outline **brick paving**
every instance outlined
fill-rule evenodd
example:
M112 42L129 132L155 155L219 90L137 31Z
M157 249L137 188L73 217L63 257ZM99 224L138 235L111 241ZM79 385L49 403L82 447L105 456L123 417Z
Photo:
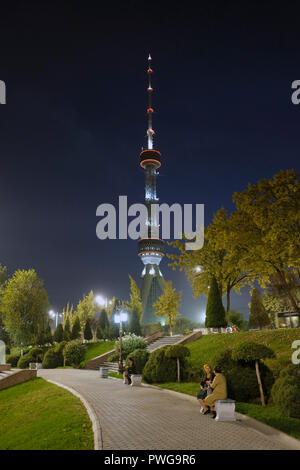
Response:
M249 427L243 422L216 422L208 415L204 416L200 414L196 397L194 402L185 398L171 394L164 390L148 387L132 387L124 385L121 380L105 379L99 378L99 372L90 370L56 369L58 370L38 370L38 376L69 386L81 394L87 401L98 418L101 431L102 449L107 450L235 450L280 450L289 448L274 439L270 436Z

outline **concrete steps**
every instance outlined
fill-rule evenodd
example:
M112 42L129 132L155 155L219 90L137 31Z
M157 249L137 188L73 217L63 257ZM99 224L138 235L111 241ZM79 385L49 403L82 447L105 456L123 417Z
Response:
M2 380L13 374L16 371L8 370L6 371L1 371L0 374L0 380Z
M159 338L152 343L147 347L147 349L150 353L157 349L162 347L176 344L181 341L184 337L183 335L176 335L174 336L163 336Z
M118 373L119 371L119 367L118 362L112 362L106 361L108 362L103 362L100 366L100 367L104 366L108 367L108 371L110 372L114 372Z

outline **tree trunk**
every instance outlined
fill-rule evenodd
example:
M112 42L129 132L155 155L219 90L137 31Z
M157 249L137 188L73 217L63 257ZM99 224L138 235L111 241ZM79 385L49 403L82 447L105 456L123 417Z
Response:
M260 374L259 367L257 359L255 362L255 366L257 378L258 384L259 385L260 395L262 406L265 406L265 400L263 390Z
M180 361L178 357L177 359L177 375L178 383L180 383Z
M226 311L227 313L230 309L230 288L227 288L227 300Z

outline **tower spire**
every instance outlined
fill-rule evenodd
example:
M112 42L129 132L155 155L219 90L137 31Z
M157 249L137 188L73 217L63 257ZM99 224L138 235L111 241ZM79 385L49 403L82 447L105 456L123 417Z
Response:
M152 59L150 54L149 53L148 62L148 68L147 72L148 76L148 90L147 88L148 96L148 107L147 111L148 117L148 127L147 131L148 141L148 149L153 149L153 136L154 132L152 128L152 114L154 110L153 111L152 104L152 94L153 90L151 80L153 71L151 67L152 63Z

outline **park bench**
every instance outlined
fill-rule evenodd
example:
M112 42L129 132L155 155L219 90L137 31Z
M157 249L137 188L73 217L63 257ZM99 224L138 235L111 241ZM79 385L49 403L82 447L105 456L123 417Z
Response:
M29 369L31 370L35 370L42 369L42 363L34 362L30 363L29 364Z
M226 399L224 400L216 400L215 406L216 410L216 416L215 420L218 421L236 421L235 414L235 400L230 399Z
M131 378L131 386L140 386L142 381L142 375L136 374L132 374L130 378Z

